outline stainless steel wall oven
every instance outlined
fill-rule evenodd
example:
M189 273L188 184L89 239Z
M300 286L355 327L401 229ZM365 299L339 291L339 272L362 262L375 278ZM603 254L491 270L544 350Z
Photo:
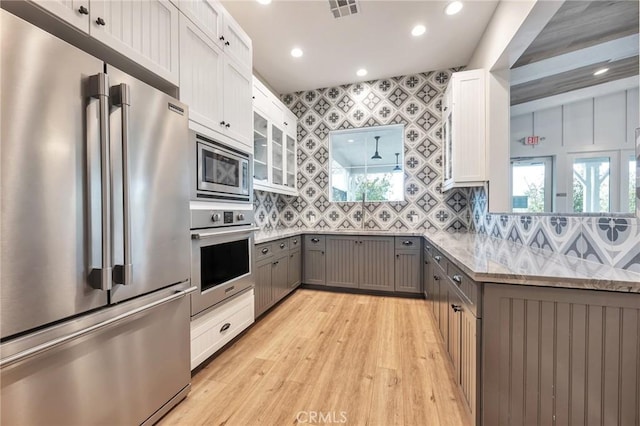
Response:
M254 283L251 266L252 262L253 234L256 229L253 224L253 210L192 210L192 268L191 275L193 285L199 287L192 295L192 316L216 305L228 298L252 287Z

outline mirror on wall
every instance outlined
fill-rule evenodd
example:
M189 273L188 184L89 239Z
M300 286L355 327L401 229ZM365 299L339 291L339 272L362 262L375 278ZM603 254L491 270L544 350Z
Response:
M636 129L640 127L638 84L639 57L638 18L638 1L566 1L510 69L510 185L511 211L519 213L635 213L638 209L638 152L636 148Z
M404 124L331 131L329 135L330 147L330 200L334 202L380 201L404 201L404 146L403 142Z

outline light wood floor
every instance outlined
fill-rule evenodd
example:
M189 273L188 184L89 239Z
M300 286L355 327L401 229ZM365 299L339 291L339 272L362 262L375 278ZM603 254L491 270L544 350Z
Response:
M424 300L324 292L304 289L299 290L259 321L242 337L194 375L190 395L161 421L159 425L224 425L228 426L314 424L381 425L467 425L471 423L470 417L461 401L444 348L436 335L437 331Z

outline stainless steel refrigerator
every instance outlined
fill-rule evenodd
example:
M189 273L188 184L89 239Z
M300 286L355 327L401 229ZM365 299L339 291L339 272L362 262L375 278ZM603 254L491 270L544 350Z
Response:
M190 382L189 329L190 256L187 107L174 99L1 9L0 218L0 424L137 424L155 421L187 394Z

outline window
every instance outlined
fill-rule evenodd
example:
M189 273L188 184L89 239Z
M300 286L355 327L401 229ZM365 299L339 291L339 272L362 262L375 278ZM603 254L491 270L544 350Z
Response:
M573 163L572 204L574 212L609 212L611 207L610 180L610 167L611 159L607 156L598 156L594 157L588 157L574 158Z
M511 164L512 211L516 213L527 213L548 212L552 212L552 197L553 193L552 184L552 157L541 157L537 158L526 158L512 159Z
M404 125L392 125L334 131L330 132L330 158L331 172L330 176L331 200L335 202L356 201L394 201L404 201L404 142Z

